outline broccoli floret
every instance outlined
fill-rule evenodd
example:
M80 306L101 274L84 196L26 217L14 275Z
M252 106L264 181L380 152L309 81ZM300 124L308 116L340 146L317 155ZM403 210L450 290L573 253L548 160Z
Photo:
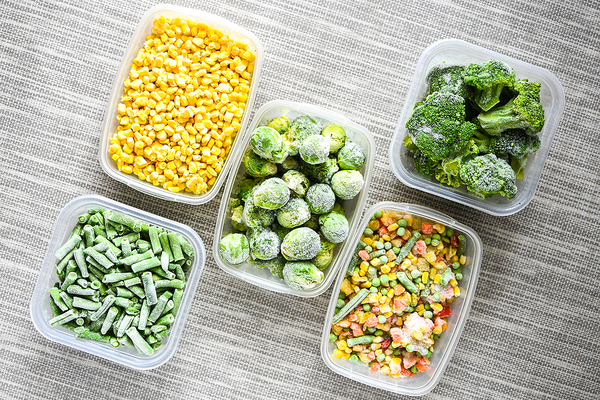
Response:
M448 92L463 97L464 99L469 98L472 94L473 88L466 84L463 78L464 66L448 66L444 64L440 64L433 67L429 72L426 79L429 86L429 94L436 92Z
M479 114L477 118L480 125L489 135L496 136L509 129L523 129L528 134L532 135L536 134L542 130L544 123L544 110L540 102L540 84L536 82L529 82L526 80L516 81L513 88L517 95L504 105Z
M435 92L427 97L421 106L416 108L406 124L408 133L416 146L428 157L435 161L447 157L450 152L460 148L472 137L476 128L474 124L465 121L465 106L463 98L454 94L443 92Z
M509 164L503 159L498 158L493 154L484 154L476 157L462 164L460 168L460 177L467 186L468 190L483 198L487 198L497 194L507 197L510 200L514 199L517 192L515 173Z
M453 176L458 176L460 173L460 168L461 164L467 161L474 156L479 155L479 149L477 145L474 140L470 140L470 141L466 143L460 151L453 153L448 157L442 160L440 164L441 169L447 174Z
M423 153L419 149L415 150L413 155L415 168L417 171L427 176L434 176L437 169L439 165L439 161L434 161L429 158Z
M414 143L409 135L408 135L404 137L403 142L404 146L409 150L414 151L418 149Z
M517 158L513 156L510 157L510 164L516 175L517 180L518 179L522 179L524 174L524 169L527 162L527 155L525 155L525 156L521 158Z
M515 71L508 65L499 61L492 60L479 64L471 64L464 70L464 83L475 87L474 93L472 94L471 98L483 111L487 111L499 103L502 90L505 86L512 86L515 81Z
M435 173L435 177L440 183L444 183L450 186L456 187L457 188L461 186L464 186L465 184L462 180L458 175L456 176L450 175L444 172L444 171L441 167L437 169Z
M481 132L477 130L476 130L472 139L475 143L479 149L479 153L490 153L490 137Z
M529 154L534 153L540 148L541 142L540 137L528 135L523 130L517 129L512 129L504 132L499 136L490 139L490 151L498 156L503 156L508 155L513 156L519 159L525 157Z

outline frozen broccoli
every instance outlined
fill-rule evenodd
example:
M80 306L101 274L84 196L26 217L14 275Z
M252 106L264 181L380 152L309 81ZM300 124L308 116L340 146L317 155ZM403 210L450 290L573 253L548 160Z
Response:
M278 209L287 203L290 197L290 191L286 183L282 179L274 177L266 180L253 190L254 204L259 207L271 210L275 210Z
M459 148L472 137L476 128L474 124L465 121L465 106L463 97L449 93L441 92L435 92L427 97L421 106L416 107L406 124L407 131L414 143L426 156L435 161L445 158L452 151Z
M434 176L438 168L440 161L433 161L423 153L420 150L416 149L413 154L414 164L416 170L421 173L427 176Z
M338 164L341 169L346 170L360 170L364 164L366 159L366 156L362 148L355 142L347 141L345 145L339 150L338 157Z
M344 241L348 235L349 231L349 225L348 221L345 216L338 213L330 212L331 213L324 214L319 217L319 221L321 232L326 239L330 242L335 243L340 243Z
M311 217L311 213L308 205L302 198L291 198L286 204L277 211L277 219L280 225L286 228L294 228L300 226L308 221Z
M529 154L534 153L540 148L541 142L540 137L528 135L523 130L517 129L512 129L503 132L500 136L490 138L490 152L495 154L498 156L513 156L520 159L527 156Z
M323 214L331 211L334 206L335 202L335 196L334 192L331 187L325 184L316 184L308 188L305 199L310 209L311 213L316 214Z
M269 229L263 228L254 230L249 235L249 243L250 249L253 259L270 260L276 257L279 253L281 241L276 233Z
M483 198L487 198L497 194L504 196L510 200L514 199L517 192L516 179L515 173L509 164L503 159L498 158L493 154L485 154L473 158L460 166L460 177L467 186L468 190Z
M219 243L219 252L223 260L229 264L235 265L243 263L249 257L250 249L248 241L245 235L237 233L229 234L221 239Z
M291 123L290 123L289 119L285 116L280 116L282 117L275 118L268 121L267 126L277 131L281 135L285 134Z
M327 159L329 155L330 147L328 139L323 136L317 135L312 135L305 139L302 143L299 148L299 154L303 161L311 165L324 163Z
M444 64L440 64L431 68L426 78L429 88L428 94L436 92L445 92L457 95L465 99L469 98L474 89L467 85L466 84L463 78L464 66L451 66Z
M479 154L479 149L474 140L470 140L458 151L450 154L447 158L443 159L440 163L440 167L446 174L454 176L458 176L460 173L460 166L471 158Z
M490 153L490 137L483 133L477 130L474 133L474 135L471 140L473 140L477 146L479 150L479 153Z
M324 275L315 265L306 261L301 262L289 262L285 264L283 271L283 278L287 285L296 290L305 290L314 288L323 281Z
M310 185L310 181L305 175L300 172L296 170L289 170L282 176L282 180L286 183L292 194L301 198L304 197Z
M503 132L510 129L523 129L526 133L531 135L536 134L541 131L544 125L544 109L540 102L540 84L536 82L529 82L526 80L515 81L513 88L516 94L508 103L504 105L479 114L477 119L482 128L490 135L494 136L498 136Z
M309 260L315 257L318 253L320 249L320 242L319 235L312 229L304 227L300 227L292 230L291 232L286 235L281 245L281 254L288 260Z
M274 129L267 126L260 126L253 131L250 142L251 147L254 152L263 159L277 163L283 162L288 155L287 146L284 142L280 134Z
M247 174L256 177L266 177L277 173L277 167L275 163L268 161L263 159L251 150L250 150L244 155L243 161Z
M339 167L336 158L329 157L324 163L315 165L311 165L302 161L300 163L301 167L301 171L307 175L311 180L316 181L322 183L329 183L332 177L335 173L339 171Z
M475 90L471 98L483 111L487 111L500 102L500 97L502 90L505 86L511 87L515 81L515 71L509 66L501 61L491 60L484 63L478 64L471 64L464 70L464 82L469 85L474 86Z
M298 154L298 150L306 138L312 135L320 135L320 129L316 121L307 115L296 117L284 135L283 138L287 145L290 155L294 156Z
M337 197L343 200L350 200L360 193L364 183L363 175L359 171L353 170L343 170L338 172L332 177L331 188Z
M337 125L328 125L321 131L321 135L327 138L329 142L330 146L330 152L335 153L344 146L346 138L346 134L344 130L341 126Z
M414 151L418 149L417 147L412 140L412 138L408 135L406 135L403 140L403 143L405 147L409 150Z
M331 262L333 258L333 251L336 245L336 244L328 241L322 236L320 236L321 244L321 248L319 252L311 261L318 269L322 270L326 268Z

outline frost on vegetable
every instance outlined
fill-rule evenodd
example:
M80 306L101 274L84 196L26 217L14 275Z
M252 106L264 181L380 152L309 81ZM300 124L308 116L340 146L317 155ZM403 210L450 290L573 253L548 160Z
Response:
M507 197L510 200L514 198L517 192L516 179L516 175L513 169L504 159L498 158L493 154L484 154L476 157L467 162L462 164L460 168L460 178L465 182L468 190L483 198L487 198L497 194Z
M364 184L364 180L361 173L355 170L342 170L333 175L332 179L331 188L337 197L343 200L349 200L355 197L361 190Z
M314 135L310 136L303 141L299 149L299 153L302 160L311 165L324 163L327 159L329 155L329 151L330 147L329 142L324 136Z
M263 159L251 150L250 150L244 155L243 161L247 174L256 177L266 177L277 173L277 168L276 164L267 160Z
M280 225L286 228L295 228L307 222L311 217L311 213L308 204L303 199L297 198L291 198L286 204L277 211L277 219Z
M254 204L259 207L271 210L275 210L278 209L287 203L290 197L290 191L286 183L281 178L269 178L262 183L255 189L253 191Z
M268 268L273 276L283 279L283 270L284 266L287 261L279 254L278 256L270 260L265 260L253 259L251 256L248 261L249 263L257 268Z
M296 170L288 170L282 177L283 181L285 182L292 193L290 194L300 197L305 197L306 192L310 185L310 181L305 175L300 172Z
M323 214L331 211L334 206L335 202L335 196L334 192L331 187L325 184L317 184L312 186L308 189L306 194L305 199L310 209L311 213L316 214Z
M293 157L287 157L282 163L277 165L279 166L282 171L295 170L299 168L300 167L300 163Z
M239 231L245 231L246 227L243 222L243 213L244 207L243 205L239 205L231 210L231 223L233 228Z
M249 257L250 249L248 241L245 235L237 233L233 233L222 238L219 244L220 256L229 264L236 265L244 262Z
M306 138L313 135L320 135L320 130L318 125L314 119L306 115L296 117L284 135L283 138L287 145L288 146L289 154L293 156L297 155L300 147Z
M322 270L326 268L331 262L333 258L333 251L336 244L328 241L322 236L320 236L321 242L321 247L319 252L311 261L318 269Z
M241 181L238 186L236 198L237 196L241 201L245 202L251 190L260 183L261 183L261 180L259 179L246 178Z
M289 120L286 116L280 116L282 117L275 118L268 121L267 126L275 130L282 135L286 133L287 129L289 128L291 124Z
M329 184L333 175L340 170L337 160L335 157L329 157L323 164L312 165L300 160L301 171L304 173L312 180L317 182Z
M284 282L294 289L299 290L305 290L314 288L323 281L324 275L314 264L305 261L303 262L289 262L285 264L283 271Z
M253 194L256 189L253 189L250 193L246 202L244 206L242 217L242 221L246 227L254 229L271 226L274 222L276 218L276 213L274 210L270 210L266 209L256 206L254 202L254 198Z
M300 227L293 230L285 237L281 245L281 253L288 261L303 260L309 260L315 257L320 250L320 242L319 235L312 229L304 227Z
M274 129L267 126L261 126L253 130L250 143L252 150L259 156L264 159L277 163L283 162L288 155L287 145L284 142L280 134Z
M270 260L276 257L279 253L280 244L281 242L277 234L269 229L264 228L255 230L249 234L249 242L251 254L254 259L266 260Z
M344 241L348 235L349 231L349 225L346 217L340 214L333 212L329 212L331 213L324 214L319 217L319 223L321 228L321 232L325 238L329 241L333 243L340 243Z
M341 126L337 125L328 125L321 131L321 135L328 139L330 146L330 152L335 153L344 146L346 139L346 134L344 130Z
M338 164L341 169L346 170L360 170L364 164L366 159L366 156L362 148L355 142L347 141L344 147L339 151L338 156Z
M312 214L311 217L303 226L311 229L317 231L319 230L319 215L317 214Z

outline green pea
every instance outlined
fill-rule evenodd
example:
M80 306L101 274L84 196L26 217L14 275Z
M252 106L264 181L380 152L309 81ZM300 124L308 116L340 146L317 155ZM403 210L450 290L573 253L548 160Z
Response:
M379 314L377 318L378 318L378 321L380 324L384 324L387 320L387 318L383 315Z
M392 245L391 242L385 242L384 245L384 249L387 250L391 249Z
M367 246L363 249L369 253L371 253L373 250L374 249L370 246Z
M382 285L387 286L389 282L389 278L388 275L383 275L380 277L380 281Z
M336 307L340 309L344 307L346 303L342 299L338 299L337 302Z
M397 221L398 226L401 227L406 227L407 225L407 220L403 219L401 219Z
M329 339L331 342L335 342L338 338L334 333L330 333Z
M397 356L401 354L401 350L399 348L395 348L397 349L394 349L393 353L396 357Z
M460 267L458 268L453 272L458 273L462 273L462 268Z
M417 284L421 283L421 279L420 277L416 277L418 278L414 279L414 283Z
M434 334L433 336L433 340L436 341L438 340L439 336L440 335Z
M441 242L437 239L433 239L432 241L431 239L431 245L435 247L437 247L440 243Z
M357 362L359 359L357 355L354 354L353 353L349 359L350 362Z
M370 266L367 271L369 276L374 275L377 273L377 269L374 267Z
M372 286L374 287L378 287L380 285L380 281L379 278L373 278L371 282Z
M390 282L390 287L394 288L398 283L397 281L393 280Z
M377 293L378 291L378 290L375 286L371 286L369 290L370 290L371 293Z
M382 250L384 248L384 244L382 242L378 241L376 243L375 241L375 246L378 250Z
M412 313L414 310L414 308L410 306L408 307L403 311L407 313Z
M342 299L342 300L346 298L346 296L344 292L340 292L339 296L338 294L338 299Z
M440 240L441 238L439 234L433 234L432 237L432 239Z
M410 371L413 373L418 373L418 369L417 369L416 365L412 367L411 366Z
M411 352L414 351L414 345L410 344L405 347L407 352Z
M410 274L414 280L415 279L421 276L421 272L416 268L410 272Z
M433 313L430 311L425 311L423 314L424 319L425 318L430 319L433 317Z
M431 307L429 303L427 301L424 306L425 309L427 310L431 310Z
M428 237L424 239L424 240L427 245L431 244L431 238Z
M432 354L432 352L428 350L427 357L430 358Z
M446 236L450 237L451 236L455 233L454 232L452 229L448 228L445 232Z
M379 259L381 264L386 264L388 261L388 257L384 255L382 256L380 256Z
M406 231L404 227L399 227L397 230L397 232L398 236L402 236L404 235Z
M396 254L398 254L400 252L400 248L394 246L392 249L392 251Z
M374 327L371 327L367 328L367 331L370 333L374 333L376 330L376 328Z
M457 261L452 263L452 268L455 269L460 268L460 263Z
M438 302L440 299L439 293L435 293L432 297L432 299L436 302Z
M373 230L369 229L371 228L366 228L364 231L364 236L369 237L373 235Z
M370 311L371 310L371 306L368 304L364 304L363 306L363 310L366 312Z
M383 216L383 212L380 210L381 211L377 211L374 215L376 219L377 217L377 219L382 217Z
M381 294L385 296L388 292L387 289L383 288L382 288L380 292L381 292Z
M382 353L377 356L377 360L378 362L382 362L384 361L386 356L384 355L386 354Z
M381 330L376 330L374 334L377 336L381 336L383 335L383 331Z
M336 307L334 311L334 314L337 314L340 310L340 309Z
M463 277L462 273L457 273L455 275L455 279L458 281L460 281L464 278Z

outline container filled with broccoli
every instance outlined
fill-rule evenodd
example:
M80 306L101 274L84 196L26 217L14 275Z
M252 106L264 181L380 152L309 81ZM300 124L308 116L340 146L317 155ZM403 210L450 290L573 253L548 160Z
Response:
M537 184L564 106L564 92L556 77L548 71L459 40L446 40L434 44L423 53L390 149L390 163L395 174L404 184L477 208L494 215L510 215L525 207L534 196Z
M215 234L214 255L218 265L224 270L249 282L274 291L289 293L305 297L317 296L326 290L341 262L354 249L346 249L345 240L355 226L363 208L371 175L375 148L372 136L367 130L339 115L318 107L282 101L276 101L263 105L244 138L246 149L237 161L237 172L231 177L226 187Z

